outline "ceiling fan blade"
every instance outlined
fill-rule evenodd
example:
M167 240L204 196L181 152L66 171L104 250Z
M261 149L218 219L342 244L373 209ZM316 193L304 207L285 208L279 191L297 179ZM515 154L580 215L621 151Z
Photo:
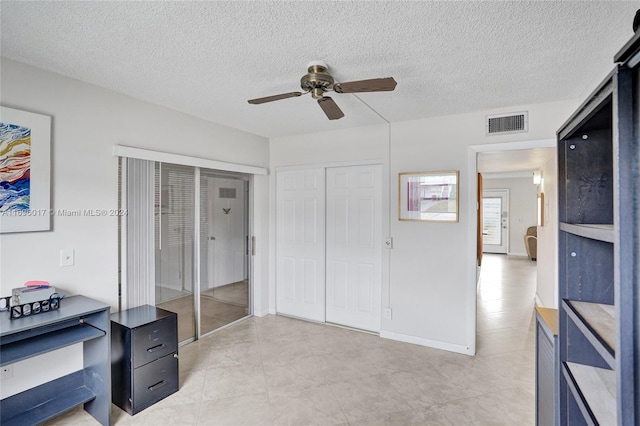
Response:
M338 93L355 93L366 92L389 91L393 91L397 84L393 77L386 77L388 78L383 78L363 80L348 82L334 84L334 91Z
M275 101L288 98L301 96L304 93L300 92L288 92L290 93L286 93L265 97L248 100L248 103L253 104L260 104L268 102Z
M319 105L323 110L327 117L331 120L339 119L345 116L342 111L333 100L332 98L328 97L324 97L317 100Z

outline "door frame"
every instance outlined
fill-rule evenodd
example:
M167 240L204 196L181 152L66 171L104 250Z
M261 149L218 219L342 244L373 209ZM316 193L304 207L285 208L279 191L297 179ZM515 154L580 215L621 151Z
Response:
M113 156L125 159L129 158L164 163L168 163L194 167L198 183L200 169L208 169L223 172L229 172L245 175L248 180L248 231L249 239L248 248L249 254L247 262L247 272L249 283L249 315L257 311L255 290L256 264L254 257L256 253L256 247L254 243L255 228L259 228L258 219L254 213L254 206L256 202L256 194L254 190L255 176L268 176L268 169L264 167L247 165L165 152L114 144L113 149ZM120 281L120 295L118 301L119 309L127 308L129 302L127 295L128 287L135 285L127 281L127 253L129 249L127 245L127 228L126 221L122 221L120 232L120 255L119 259ZM126 209L126 190L129 174L126 165L126 161L122 161L121 167L120 186L122 201L122 208ZM193 254L198 263L194 276L199 291L200 272L199 267L200 249L197 243ZM199 220L196 219L194 231L199 235ZM196 323L196 339L200 334L199 327ZM195 198L199 203L200 193L196 190ZM197 214L199 215L199 209L195 209ZM155 288L155 279L153 284Z
M467 237L469 241L467 255L467 280L468 290L473 297L467 298L467 309L469 313L467 328L467 340L470 354L476 354L477 308L477 227L478 225L475 220L468 220ZM477 188L477 154L485 152L520 150L539 148L557 148L557 141L555 138L489 144L471 145L468 146L467 166L468 176L467 184L469 188ZM478 203L478 196L477 191L472 190L467 191L468 211L467 210L468 217L475 217Z

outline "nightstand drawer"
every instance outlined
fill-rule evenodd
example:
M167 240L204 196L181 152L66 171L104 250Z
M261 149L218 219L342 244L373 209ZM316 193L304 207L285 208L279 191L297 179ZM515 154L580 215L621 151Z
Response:
M135 370L133 378L133 413L137 412L153 404L178 390L178 359L173 353L143 366Z
M177 318L175 315L157 321L153 323L137 328L133 330L132 346L133 358L132 363L134 369L160 358L177 351Z

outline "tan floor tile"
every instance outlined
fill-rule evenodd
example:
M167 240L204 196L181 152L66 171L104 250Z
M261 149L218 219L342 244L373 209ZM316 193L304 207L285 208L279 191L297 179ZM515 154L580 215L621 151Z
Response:
M264 373L262 366L250 365L244 365L240 366L233 366L221 368L213 368L206 370L205 382L202 393L202 397L203 401L235 397L260 393L266 393L266 385Z
M259 394L245 395L233 398L226 398L213 401L204 401L201 405L198 417L197 425L226 426L248 426L273 425L272 413L266 393L257 393Z
M271 402L271 408L273 415L273 421L275 425L336 425L345 424L347 420L341 407L333 393L328 386L309 387L305 392L298 395L278 398L278 397L273 398L271 390L269 393L269 398Z
M393 387L389 378L385 375L374 375L331 384L330 386L341 406L349 422L373 416L381 416L400 411L406 411L412 409L407 400L400 395Z
M534 424L534 407L532 403L533 399L531 394L518 388L496 392L490 392L477 397L454 400L449 402L432 406L419 412L426 420L426 424L460 426L458 425L499 426L525 426Z
M406 410L386 414L379 416L369 417L349 422L349 426L396 426L401 425L405 426L414 425L426 425L426 419L420 414L413 410Z
M319 370L319 364L316 358L312 356L308 356L289 360L288 364L272 364L264 365L265 378L270 401L281 400L290 397L298 397L307 393L317 387L325 384L326 380Z

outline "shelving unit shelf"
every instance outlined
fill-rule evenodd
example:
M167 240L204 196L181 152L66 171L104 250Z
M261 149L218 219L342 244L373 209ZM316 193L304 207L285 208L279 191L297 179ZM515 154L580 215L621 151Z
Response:
M563 373L569 385L572 395L580 409L584 418L588 423L606 425L615 425L617 422L615 389L616 387L615 371L573 363L563 363Z
M608 76L558 131L559 257L559 308L558 359L560 367L558 386L560 424L627 425L640 425L640 308L640 235L640 211L635 200L640 190L637 165L640 160L637 128L640 121L640 31L615 57L620 60Z
M68 327L48 333L36 336L26 340L20 340L0 346L0 366L2 366L58 349L104 336L107 332L83 323L78 323Z
M109 306L83 296L73 296L64 299L58 310L13 320L7 318L0 321L0 360L2 366L7 365L75 344L81 343L83 347L83 368L77 371L40 385L7 397L0 401L0 424L23 425L39 424L82 404L87 412L103 425L110 425L111 394L110 369L110 335ZM19 379L14 371L13 380Z
M613 224L578 224L560 223L560 230L570 234L605 242L613 243L614 233L614 229Z
M566 314L580 330L584 336L611 368L615 368L615 314L612 305L563 300L563 309Z

